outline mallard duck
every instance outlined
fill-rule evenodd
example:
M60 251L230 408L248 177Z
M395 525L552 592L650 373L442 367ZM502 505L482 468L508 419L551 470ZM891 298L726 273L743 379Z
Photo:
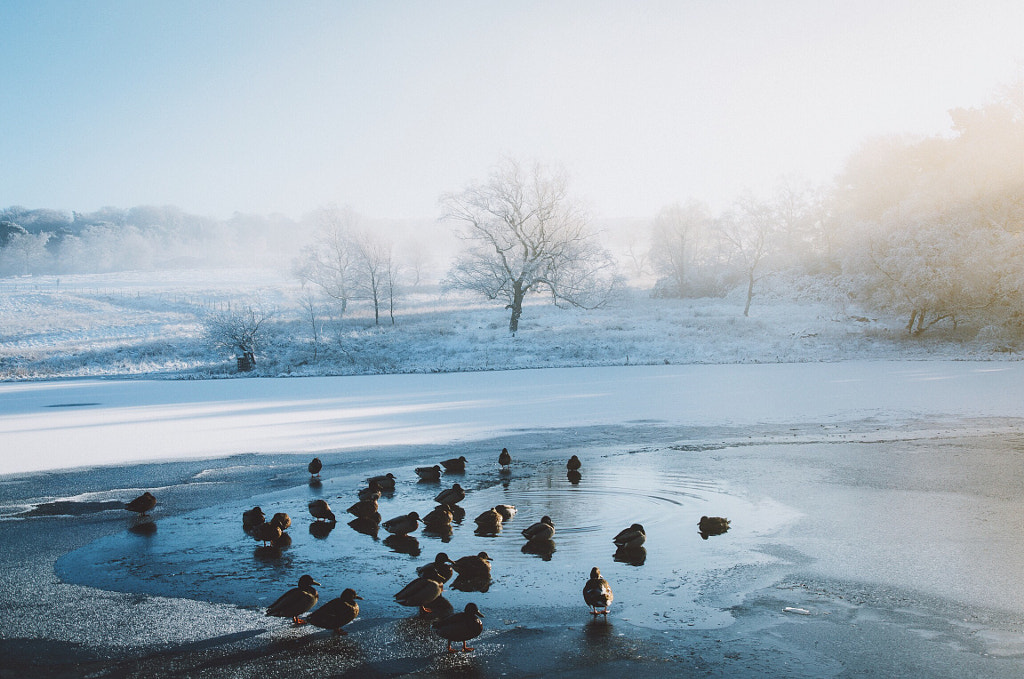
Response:
M463 612L453 614L435 622L434 627L436 631L442 638L447 640L447 651L451 653L458 652L450 646L453 641L463 643L462 651L467 652L474 650L465 643L471 639L478 637L483 631L483 615L479 610L476 604L471 602L467 604Z
M462 557L452 563L453 570L463 576L468 578L489 577L491 572L491 560L486 552L482 551L476 555Z
M289 590L267 608L266 615L287 618L292 618L295 624L303 624L306 622L299 617L312 608L318 602L318 594L313 585L321 585L308 575L302 575L299 580L297 587Z
M370 483L376 482L380 487L382 491L394 491L396 482L394 474L389 472L389 473L382 475L372 477L367 481Z
M331 523L336 522L336 518L328 503L322 499L316 499L309 502L308 507L311 514L317 521L325 520Z
M522 534L529 541L545 541L552 540L554 536L555 530L552 520L549 516L544 516L540 521L533 524L523 530Z
M335 634L347 634L341 627L353 621L359 614L359 606L356 600L363 600L352 588L346 588L340 596L326 603L316 610L310 613L305 619L307 623L323 629L330 629Z
M580 460L577 455L572 455L568 462L566 466L567 470L572 471L576 471L580 470L582 465Z
M434 498L437 503L441 504L456 505L466 498L465 492L459 484L455 483L451 488L443 490Z
M594 615L602 614L607 615L609 611L609 606L613 599L613 594L610 585L602 576L598 568L594 567L591 571L589 579L583 589L583 597L587 605L591 607L591 613ZM598 612L597 608L604 608Z
M467 459L463 456L442 461L441 464L447 473L464 473L465 471Z
M291 525L291 518L287 513L279 512L280 513L275 513L269 523L276 525L283 531L287 530Z
M498 459L498 463L503 469L507 468L511 465L512 459L510 454L507 448L503 448L500 453Z
M382 488L375 481L371 481L366 488L362 488L357 493L359 501L379 500L382 494Z
M148 491L125 504L125 509L137 513L141 516L146 516L148 511L150 511L155 507L157 502L155 496Z
M646 539L645 531L642 525L638 523L634 523L629 527L619 532L613 539L614 544L619 548L626 549L635 549L641 547L644 543Z
M502 517L503 521L509 521L513 519L517 512L517 508L513 505L505 504L498 504L494 508Z
M414 470L420 480L427 481L439 481L441 476L441 468L438 464L432 466L418 467Z
M266 519L263 510L258 506L256 506L251 509L244 511L242 517L243 529L247 531L252 531L257 527L265 523Z
M730 523L729 519L722 517L714 517L702 516L698 524L700 534L703 539L708 539L709 536L715 536L723 534L728 531L730 527Z
M427 606L438 598L443 592L443 583L428 577L421 576L409 583L393 597L402 606L419 607L422 613L430 613L431 609Z
M308 470L311 476L311 479L318 478L323 465L322 466L322 462L318 457L314 457L308 465Z
M417 512L410 512L409 514L398 516L383 522L382 527L390 533L397 535L406 535L415 531L419 528L419 516Z
M283 533L279 526L271 522L267 522L259 525L253 530L255 538L263 542L265 547L269 543L273 543L281 538Z
M427 577L442 583L446 582L451 578L454 573L452 562L446 553L441 552L436 555L435 560L417 568L417 575L421 577Z
M422 517L422 521L425 527L433 529L450 527L453 519L453 513L448 505L439 505Z
M503 519L503 515L496 510L492 508L479 515L475 520L475 522L481 531L488 532L497 532L501 530Z
M379 507L377 502L374 498L370 500L360 500L349 507L346 511L351 514L359 518L367 518L379 513Z

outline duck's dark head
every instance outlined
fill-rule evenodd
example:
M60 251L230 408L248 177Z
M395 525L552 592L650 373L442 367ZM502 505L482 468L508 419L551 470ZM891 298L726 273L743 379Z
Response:
M345 601L362 600L362 597L358 596L354 589L350 588L346 588L341 594L340 598Z
M320 586L320 583L313 579L313 577L307 574L300 577L298 584L299 589L310 589L313 585Z
M590 578L593 579L597 579L601 578L601 574L599 568L597 567L593 567L590 574Z
M475 603L469 602L465 608L465 612L481 618L485 617L479 609Z

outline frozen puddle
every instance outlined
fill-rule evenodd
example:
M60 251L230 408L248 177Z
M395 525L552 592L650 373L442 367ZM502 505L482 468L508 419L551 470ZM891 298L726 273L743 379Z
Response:
M304 485L175 517L136 520L126 532L99 540L58 560L57 573L64 581L112 590L205 600L254 607L266 606L307 572L320 582L321 603L352 586L363 598L362 617L406 617L416 612L393 602L393 595L414 577L414 569L443 551L454 559L485 550L493 560L492 581L485 591L458 591L446 585L445 597L459 610L470 600L507 618L543 618L544 608L584 606L580 592L592 566L598 566L615 592L614 614L647 626L721 626L731 621L724 603L743 569L775 561L758 549L797 514L793 509L771 501L752 501L711 479L689 476L676 469L684 458L674 451L658 450L588 459L584 451L576 451L584 461L581 480L574 485L567 477L564 461L515 466L505 477L495 467L442 477L441 483L418 483L412 467L387 469L399 479L395 492L379 501L382 520L414 511L423 516L434 507L433 496L456 481L466 489L465 516L449 535L426 534L422 528L404 540L393 540L382 527L376 536L353 529L346 509L356 501L356 490L366 484L359 478L326 477L320 487ZM242 530L242 512L258 504L269 518L278 511L291 515L290 545L283 549L265 548ZM476 535L475 517L497 504L515 504L519 513L494 536ZM526 550L521 530L544 515L551 516L556 527L553 549ZM642 523L647 533L646 553L617 557L612 536L633 523ZM702 515L729 517L732 527L727 533L702 540L696 525ZM327 499L338 518L337 525L314 524L306 505L315 498Z

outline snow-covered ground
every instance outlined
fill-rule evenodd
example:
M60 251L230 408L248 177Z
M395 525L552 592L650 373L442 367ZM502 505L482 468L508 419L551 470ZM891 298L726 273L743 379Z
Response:
M399 300L394 327L386 317L376 327L366 303L354 302L342 321L331 321L326 305L318 302L315 316L323 338L314 348L310 321L299 304L304 292L294 278L272 270L226 269L0 279L0 380L101 376L218 377L234 375L233 358L204 339L204 316L249 303L274 311L257 371L260 376L341 375L449 372L553 367L802 362L891 359L1014 360L1020 356L996 333L969 328L935 328L919 337L908 336L903 327L906 319L877 317L853 306L840 295L802 288L800 280L768 280L759 287L749 318L742 316L743 298L676 300L651 298L646 288L632 289L608 308L592 311L558 309L543 299L534 299L525 310L516 336L507 333L508 313L499 304L468 296L443 294L436 286L411 290Z

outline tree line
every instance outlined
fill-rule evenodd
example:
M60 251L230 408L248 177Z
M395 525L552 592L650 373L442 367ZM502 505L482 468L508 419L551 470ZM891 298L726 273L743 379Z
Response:
M820 187L786 182L767 198L743 194L716 215L699 199L667 205L650 221L646 249L630 251L634 274L652 277L651 294L671 298L722 296L738 290L747 316L767 276L801 281L823 298L860 304L869 312L901 317L909 334L962 325L1020 334L1024 303L1024 84L1015 84L983 107L950 111L951 127L947 134L921 137L891 136L870 140L851 156L834 182ZM422 241L397 250L388 232L348 208L327 207L296 221L237 216L231 220L207 220L170 208L107 209L90 215L15 208L0 211L0 272L10 275L51 270L88 271L140 268L157 258L208 259L210 248L234 254L227 262L253 262L259 249L283 252L305 243L292 257L291 271L308 287L308 313L315 328L318 304L326 299L334 316L342 317L351 301L370 304L375 322L394 323L404 289L423 278L425 261ZM505 158L484 179L441 197L441 220L454 229L459 245L440 281L445 288L471 291L505 307L509 314L508 331L517 332L525 299L541 294L555 304L591 308L608 304L625 283L627 276L569 190L568 177L560 170Z

